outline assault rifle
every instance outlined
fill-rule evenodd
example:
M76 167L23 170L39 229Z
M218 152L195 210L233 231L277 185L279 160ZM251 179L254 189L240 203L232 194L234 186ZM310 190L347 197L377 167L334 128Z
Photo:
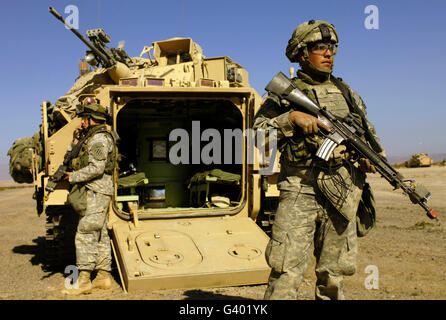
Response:
M86 34L92 43L85 39L79 32L63 19L63 18L53 7L49 7L49 12L68 27L91 51L88 50L85 58L88 63L93 66L101 65L106 68L113 66L118 62L121 62L129 66L127 60L130 59L128 55L121 47L115 48L107 48L106 44L110 42L110 37L101 28L97 29L87 30Z
M316 156L327 161L335 148L342 143L356 151L365 158L369 159L379 173L396 189L401 188L414 204L419 204L426 212L429 218L438 220L437 212L427 206L427 201L431 197L431 193L422 185L412 180L405 179L403 175L395 170L388 162L386 158L377 153L364 142L360 138L365 132L358 120L350 115L342 119L338 119L324 107L320 107L311 100L301 91L280 71L266 86L265 90L278 96L302 108L307 112L314 115L330 129L329 133L322 129L321 132L325 139L316 153Z
M87 135L85 130L82 130L79 134L80 138L77 144L70 150L68 150L64 156L64 159L62 165L60 165L56 172L50 177L45 188L48 194L54 191L58 183L62 180L64 176L66 171L72 171L71 161L78 156L81 148L88 136Z

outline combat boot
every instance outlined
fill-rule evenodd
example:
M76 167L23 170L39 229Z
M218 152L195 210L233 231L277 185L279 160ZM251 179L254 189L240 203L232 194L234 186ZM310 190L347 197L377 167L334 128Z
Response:
M91 271L87 271L84 270L80 271L77 284L79 284L77 288L65 289L61 292L64 294L73 295L90 294L92 290L92 284L90 278Z
M110 272L103 270L99 270L95 278L92 282L92 284L93 288L108 289L110 289L112 284Z

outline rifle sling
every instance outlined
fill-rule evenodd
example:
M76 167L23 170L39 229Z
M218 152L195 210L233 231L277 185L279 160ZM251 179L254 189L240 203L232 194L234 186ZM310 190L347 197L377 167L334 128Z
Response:
M82 146L88 138L90 136L88 133L84 135L73 148L71 152L71 160L77 157L79 153Z
M351 111L360 115L365 131L365 136L368 141L375 152L379 153L383 151L381 147L378 142L377 142L368 125L367 120L363 111L363 110L359 108L354 99L351 95L351 93L347 86L338 78L334 76L330 77L330 78L334 85L340 90L346 101Z

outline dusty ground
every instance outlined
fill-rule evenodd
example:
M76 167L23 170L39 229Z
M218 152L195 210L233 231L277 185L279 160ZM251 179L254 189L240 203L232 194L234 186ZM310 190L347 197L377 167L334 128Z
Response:
M408 198L402 195L400 191L394 191L386 181L375 175L368 178L375 192L378 209L377 225L368 236L359 240L359 253L357 274L345 280L346 298L354 300L363 299L377 300L410 299L446 299L446 234L444 225L438 226L426 217L421 207L411 204ZM119 276L115 270L113 288L108 291L98 291L83 297L64 297L60 292L64 282L64 271L50 272L42 271L44 231L45 219L37 216L31 188L1 190L6 185L14 185L10 182L2 181L0 185L0 299L74 299L130 299L172 300L195 299L262 299L266 285L190 290L178 290L126 293L121 290ZM406 177L413 178L427 187L433 195L429 205L438 211L446 226L446 167L435 167L431 168L399 169ZM314 299L314 258L308 269L305 280L301 287L299 295L300 299ZM367 289L365 283L370 274L365 272L368 265L376 266L379 276L378 289Z

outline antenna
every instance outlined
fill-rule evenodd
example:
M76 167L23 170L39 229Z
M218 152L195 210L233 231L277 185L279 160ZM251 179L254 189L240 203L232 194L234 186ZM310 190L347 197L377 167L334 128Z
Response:
M97 25L98 23L98 29L100 26L100 0L98 0L98 20Z
M181 13L180 30L180 36L183 36L183 31L184 15L184 0L181 0L182 4Z

